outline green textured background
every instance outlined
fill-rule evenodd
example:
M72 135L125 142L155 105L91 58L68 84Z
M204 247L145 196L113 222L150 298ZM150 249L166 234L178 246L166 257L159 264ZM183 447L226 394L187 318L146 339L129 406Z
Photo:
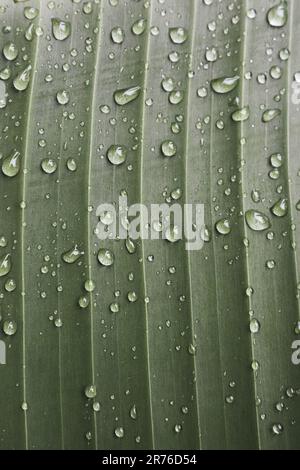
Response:
M9 40L19 47L19 57L10 64L12 76L7 82L8 105L0 111L0 155L3 159L15 148L21 153L22 169L15 178L6 178L0 171L0 235L8 239L8 246L0 248L0 255L10 253L13 267L9 275L18 285L12 294L3 288L7 277L0 278L0 311L2 322L11 318L18 323L17 333L10 337L0 334L7 347L7 365L0 365L0 449L212 449L288 449L300 447L300 367L291 363L291 343L298 338L294 332L299 316L298 268L300 261L299 239L300 159L299 107L291 102L293 75L300 70L300 1L288 0L289 19L285 28L270 28L265 14L278 0L119 0L115 6L108 0L93 1L92 15L83 13L84 0L24 1L0 0L0 49ZM213 234L200 252L186 252L183 242L139 241L137 252L129 255L122 241L110 241L104 245L112 249L116 258L112 268L102 268L96 258L100 243L93 231L97 223L96 208L102 202L117 201L121 190L126 189L130 203L161 203L178 186L184 194L179 202L205 203L205 221ZM244 212L252 207L267 213L281 195L289 199L289 214L282 219L271 216L274 239L268 240L265 233L252 232L245 223ZM237 75L241 76L239 88L228 95L215 95L208 86L212 78ZM138 84L143 88L138 99L122 108L113 103L114 90ZM116 142L129 147L128 162L117 168L106 160L106 150ZM160 84L163 76L172 76L185 98L179 105L171 105ZM51 31L51 17L70 20L73 32L66 41L56 41ZM24 6L37 6L40 12L34 23L42 33L29 42L23 36L30 22L24 15ZM25 92L16 92L11 81L29 62L33 69L30 85ZM278 151L286 157L278 181L270 178L269 156ZM87 309L78 307L78 299L84 292L84 281L90 277L97 284ZM85 253L78 264L66 265L60 256L77 243ZM168 28L180 25L188 30L188 39L182 46L171 43ZM240 106L250 104L250 118L242 123L233 123L230 116L237 107L236 96ZM161 141L172 138L177 145L177 154L172 160L161 157ZM100 411L96 413L83 391L88 384L96 384ZM223 217L230 217L232 229L227 238L216 233L213 225ZM280 107L282 116L267 124L262 123L263 108ZM58 170L50 176L42 172L40 162L49 156L58 162ZM148 21L146 31L139 37L131 33L131 25L142 16ZM109 34L114 26L121 26L126 34L123 44L114 44ZM58 105L55 93L64 88L71 94L67 106ZM262 325L257 335L249 333L250 310ZM220 57L213 63L205 61L206 48L216 46ZM272 65L279 65L284 73L278 81L268 75ZM108 308L119 290L120 313L112 314ZM182 115L181 132L173 136L169 125ZM65 165L69 157L77 160L77 172L71 173ZM253 189L261 190L262 201L255 205L250 197ZM209 94L203 100L197 96L197 88L206 86ZM288 46L290 58L283 62L277 53ZM139 301L130 304L126 293L135 290ZM179 52L179 61L173 64L167 57L171 51ZM284 431L275 437L271 426L281 423ZM266 85L257 83L258 73L267 73ZM49 317L61 318L63 326L58 329ZM115 428L124 427L124 438L116 438ZM258 15L252 20L245 14L254 7ZM266 260L275 259L275 269L266 269ZM282 400L286 407L280 414L274 406ZM256 373L250 366L254 359L261 365ZM130 418L130 409L136 405L137 419ZM108 115L100 111L101 104L111 107ZM9 64L1 53L0 70ZM292 387L295 391L293 398L288 398L285 391ZM224 120L224 130L217 129L216 120ZM188 353L191 344L196 347L196 355ZM254 292L250 298L245 293L250 285ZM176 274L169 274L168 267L176 266ZM43 265L48 265L48 274L40 273ZM44 80L49 73L54 78L50 83ZM225 399L232 395L235 399L230 405ZM175 425L181 425L181 432L175 433ZM62 70L63 64L69 64L69 71ZM132 271L134 280L127 279Z

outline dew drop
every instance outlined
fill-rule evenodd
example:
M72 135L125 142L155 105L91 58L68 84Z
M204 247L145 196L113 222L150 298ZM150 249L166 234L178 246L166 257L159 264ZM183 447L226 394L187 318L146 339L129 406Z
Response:
M233 121L237 122L241 122L246 120L248 119L250 114L250 110L249 106L246 106L242 108L233 112L231 116Z
M183 44L187 39L187 32L185 28L179 27L175 27L177 28L170 28L169 30L169 34L171 41L175 44Z
M12 42L8 42L10 43L5 44L3 48L3 54L4 56L7 60L12 61L16 59L18 55L19 52L17 46Z
M51 174L55 172L57 168L57 164L54 160L50 158L45 158L47 159L42 160L41 165L42 170L46 173L49 174Z
M263 231L269 228L270 228L271 224L269 219L267 215L266 215L261 212L251 209L246 212L245 217L247 224L249 228L255 231Z
M273 120L281 114L281 110L279 109L269 109L265 111L262 116L262 121L265 123L271 122Z
M219 94L223 94L228 93L235 89L237 86L239 82L239 76L236 76L232 77L222 77L214 79L211 82L211 86L213 90L214 91Z
M123 89L117 90L114 94L114 99L117 105L123 106L133 101L138 98L139 94L140 94L141 88L140 86L133 86L135 87L131 87Z
M268 23L273 27L277 27L279 28L285 26L287 22L288 18L288 13L287 2L284 0L270 9L267 14Z
M2 277L6 275L10 272L12 266L10 256L10 254L6 254L0 258L0 277Z
M177 149L176 145L173 141L169 140L165 140L161 145L161 149L162 153L165 157L172 157L176 155Z
M108 150L107 153L107 157L110 162L114 165L120 165L124 163L127 157L127 148L123 145L111 145Z
M3 174L9 177L13 177L17 175L19 173L20 169L20 154L18 151L14 151L12 154L4 159L2 165L2 170Z
M284 198L283 198L279 200L272 206L271 211L275 216L279 217L283 217L287 215L288 211L288 200Z
M85 396L90 399L95 398L97 394L97 392L96 385L92 384L86 386L85 391Z
M84 253L79 250L77 245L76 245L62 255L62 259L68 264L72 264L76 262Z
M66 40L70 35L71 33L71 23L67 21L63 21L58 18L53 18L52 21L52 30L54 38L60 41Z
M114 255L112 251L108 249L102 248L101 248L98 253L97 257L100 264L107 267L113 265L114 261Z
M7 336L11 336L15 334L17 331L17 324L15 321L11 320L5 320L3 324L3 331Z
M218 221L215 226L218 233L219 233L222 235L227 235L231 232L231 228L230 221L227 219L225 218Z
M31 69L32 69L31 65L28 65L24 70L17 75L13 81L14 88L19 91L23 91L26 90L29 84L31 75Z

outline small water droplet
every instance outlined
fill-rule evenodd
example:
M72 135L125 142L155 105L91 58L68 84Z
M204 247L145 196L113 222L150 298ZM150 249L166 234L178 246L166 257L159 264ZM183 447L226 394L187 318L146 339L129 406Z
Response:
M222 235L228 235L231 231L231 227L229 219L225 218L218 221L215 226L218 233L219 233Z

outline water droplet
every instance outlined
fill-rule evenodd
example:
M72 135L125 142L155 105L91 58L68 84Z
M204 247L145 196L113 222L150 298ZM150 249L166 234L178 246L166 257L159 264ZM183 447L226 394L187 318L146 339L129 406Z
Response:
M284 429L282 425L283 424L277 423L272 426L272 430L273 434L278 435L280 435L283 431Z
M120 311L120 307L118 303L116 302L112 302L109 307L109 308L112 314L113 313L118 313Z
M136 246L133 240L129 238L128 237L125 241L125 245L128 252L128 253L133 254L136 252Z
M15 321L11 320L5 320L3 324L3 331L6 335L10 336L14 335L17 331L17 324Z
M6 59L10 61L12 61L16 59L18 55L19 52L17 46L12 42L10 42L6 44L5 45L3 48L3 54Z
M135 420L136 420L137 416L137 410L136 405L133 405L131 409L130 410L130 417Z
M53 18L52 21L52 29L53 35L56 39L61 41L65 40L70 36L71 32L71 23L67 21L63 21L58 18Z
M123 89L117 90L114 94L114 99L117 105L123 106L133 101L138 98L139 94L140 94L141 88L140 86L133 86L135 87L131 87Z
M12 154L4 159L2 165L2 170L3 174L9 177L13 177L17 175L19 173L20 169L20 154L18 151L14 151Z
M285 26L287 22L288 18L288 10L286 1L281 1L281 2L270 9L267 14L267 18L269 23L272 27L277 27L279 28Z
M176 145L173 141L169 140L165 140L161 145L161 150L163 155L167 157L172 157L176 155L177 149Z
M35 19L38 15L39 14L39 10L38 9L34 7L29 6L24 8L24 15L28 20L32 20Z
M187 39L187 32L185 28L179 27L175 27L177 28L170 28L169 30L169 34L171 41L175 44L183 44Z
M114 432L115 436L118 438L123 438L125 433L124 432L124 428L122 427L117 427Z
M77 245L76 245L62 255L62 258L66 263L71 264L75 263L84 253L79 250Z
M182 102L184 97L184 95L183 91L179 90L175 90L170 93L168 99L169 97L169 102L174 105L176 105Z
M127 295L127 297L130 303L131 301L132 303L137 301L138 298L136 292L134 291L129 291Z
M122 28L120 27L116 27L111 30L111 36L112 40L115 44L119 44L123 43L124 39L124 32Z
M263 231L269 228L270 228L271 224L269 219L267 215L266 215L261 212L251 209L246 212L245 217L247 224L252 230L257 231Z
M93 292L95 289L95 284L93 280L89 279L85 281L84 286L85 290L88 292Z
M13 84L16 90L21 91L22 91L26 90L29 84L31 75L31 69L32 69L31 65L28 65L22 72L17 75L13 81Z
M265 123L267 123L273 120L281 114L281 110L279 109L269 109L265 111L262 116L262 121Z
M168 77L162 80L161 84L164 91L169 92L173 91L175 86L175 83L173 79L174 78Z
M78 303L80 307L80 308L84 309L88 307L90 302L89 298L86 296L81 296L78 301Z
M127 157L127 148L123 145L111 145L108 150L107 153L107 157L110 162L114 165L120 165L124 163Z
M283 217L287 215L288 211L288 200L284 198L282 198L275 203L271 209L271 211L275 216L279 217Z
M231 228L230 221L227 219L225 218L218 221L215 226L217 231L222 235L227 235L231 232Z
M249 328L251 332L251 333L255 334L259 332L260 328L260 324L258 320L254 318L250 320Z
M270 156L270 162L273 168L280 168L283 164L283 156L279 153L275 153Z
M232 120L236 122L240 122L244 121L248 119L250 114L250 110L249 106L246 106L232 113Z
M69 93L65 90L61 90L57 92L56 97L58 103L62 105L66 105L69 101L70 97L69 98Z
M172 226L174 225L167 227L166 231L165 232L165 236L166 240L172 243L178 242L181 238L179 228L176 226Z
M222 94L228 93L235 89L237 86L239 82L239 76L235 76L233 77L222 77L215 79L214 78L211 82L211 86L213 90L217 93Z
M42 160L41 165L42 170L46 173L49 174L51 174L55 172L57 168L57 164L54 160L50 158L45 158L47 159Z
M77 167L77 163L76 162L73 158L69 158L67 161L66 165L67 165L68 170L73 172L76 171Z
M142 18L138 20L132 25L132 30L133 34L138 35L139 35L143 34L146 28L147 20L143 18Z
M0 258L0 277L2 277L6 275L10 272L12 266L10 256L10 254L6 254Z
M86 385L85 392L85 396L90 399L95 398L97 394L97 392L96 385L92 384L87 386Z
M103 248L101 248L98 253L98 260L100 264L107 267L113 265L114 261L114 255L111 250Z

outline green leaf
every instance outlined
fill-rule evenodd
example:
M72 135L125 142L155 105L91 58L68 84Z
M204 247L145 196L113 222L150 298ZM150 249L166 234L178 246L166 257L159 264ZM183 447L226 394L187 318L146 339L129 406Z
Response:
M296 1L162 0L107 0L50 2L16 1L1 7L0 98L0 449L299 449L299 366L292 363L292 345L300 331L299 286L299 121L299 33L300 9ZM116 204L126 194L129 204L204 204L206 226L196 227L204 241L200 250L186 250L186 240L171 242L176 233L169 229L169 240L98 239L97 229L110 222L110 214L98 213L100 204Z

